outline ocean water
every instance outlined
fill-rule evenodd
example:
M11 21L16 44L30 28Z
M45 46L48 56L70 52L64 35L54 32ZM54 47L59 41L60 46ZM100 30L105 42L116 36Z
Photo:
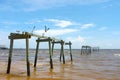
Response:
M65 59L66 63L64 65L63 62L59 62L60 52L59 50L54 50L53 59L53 69L50 69L49 58L49 51L47 50L39 50L38 59L36 68L33 67L35 54L35 50L29 50L29 55L31 75L30 77L27 77L26 60L26 51L23 49L16 49L14 50L13 51L13 55L12 59L11 68L10 74L6 74L8 59L9 50L0 50L0 80L120 80L120 50L118 49L103 49L98 52L92 52L91 55L85 55L87 54L82 55L80 54L80 50L72 50L73 60L71 63L70 59L69 50L65 50Z

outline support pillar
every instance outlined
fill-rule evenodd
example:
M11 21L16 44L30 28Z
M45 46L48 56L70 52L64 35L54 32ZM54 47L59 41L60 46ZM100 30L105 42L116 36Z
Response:
M61 63L62 51L62 46L61 44L60 55L60 59L59 59Z
M37 41L36 52L35 56L34 67L36 67L37 61L38 51L39 47L39 43L42 42L48 42L49 47L49 51L50 63L50 68L53 69L52 54L53 56L52 52L53 52L51 44L52 44L52 40L49 36L48 38L41 38L43 39L39 38L37 38L39 39L35 41Z
M8 59L8 63L7 70L7 74L11 73L10 72L11 64L12 57L13 45L14 40L12 39L10 39L10 47Z
M72 43L70 42L69 41L69 45L70 53L71 61L73 61L72 56L72 52L71 47Z
M10 72L11 64L12 58L11 60L12 56L13 46L13 41L16 39L26 39L26 60L27 72L27 76L30 76L30 69L29 56L29 38L31 38L31 34L30 36L27 32L22 34L16 33L11 33L9 37L8 37L10 40L10 44L9 55L8 60L7 73L8 75Z
M34 67L36 67L37 61L38 52L39 46L39 42L37 41L36 51L34 63Z
M52 57L53 55L54 45L54 41L52 44Z
M63 58L63 64L65 64L65 60L64 53L64 41L62 41L61 44L61 54Z
M50 68L53 69L53 65L52 58L52 50L51 45L51 41L49 39L49 49L50 61Z
M30 76L30 68L29 55L29 40L30 39L26 38L26 57L27 69L27 76Z

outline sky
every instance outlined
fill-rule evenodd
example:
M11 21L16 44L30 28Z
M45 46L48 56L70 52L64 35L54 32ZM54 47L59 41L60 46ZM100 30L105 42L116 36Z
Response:
M80 49L82 45L88 45L93 47L97 47L97 46L103 49L120 49L120 9L120 0L0 0L0 45L4 45L9 48L10 43L10 39L9 41L8 37L11 33L17 33L16 31L21 31L18 33L21 33L24 31L29 32L31 33L35 25L35 28L33 32L33 33L38 35L42 35L44 32L44 35L50 37L54 37L57 39L61 39L65 41L66 42L71 41L72 43L72 48L75 49ZM14 47L17 48L25 48L25 40L15 40ZM35 48L36 46L36 37L32 37L30 40L30 48ZM41 43L41 47L39 48L48 48L48 44L46 43ZM46 25L48 29L49 28L50 28L45 34L44 30ZM61 47L58 45L56 45L56 49L57 48ZM64 47L67 48L67 47L68 46Z

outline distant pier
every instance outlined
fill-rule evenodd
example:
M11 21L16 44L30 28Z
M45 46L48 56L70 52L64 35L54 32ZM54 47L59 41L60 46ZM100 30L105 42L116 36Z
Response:
M86 54L88 55L92 53L92 52L99 51L99 47L92 47L87 45L83 45L81 48L81 55Z
M87 54L91 54L91 46L85 45L81 47L81 55L85 54L89 55Z
M0 49L9 49L4 45L0 45Z

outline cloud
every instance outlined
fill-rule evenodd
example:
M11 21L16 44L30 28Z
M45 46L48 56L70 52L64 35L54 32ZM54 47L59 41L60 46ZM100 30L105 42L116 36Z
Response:
M48 30L46 34L44 30L37 30L33 32L36 34L42 35L44 33L45 36L56 37L54 36L59 36L70 33L78 31L75 29L50 29L52 30Z
M70 26L75 25L75 23L70 21L65 20L53 19L46 19L46 21L53 22L55 26L58 26L64 28Z
M70 41L74 43L80 43L84 42L84 38L80 36L76 37L69 37L65 40L68 41Z
M71 26L80 26L80 29L86 29L94 27L96 25L94 23L90 23L82 24L75 22L67 20L53 19L45 19L45 21L52 22L54 23L54 26L58 26L62 28L68 27Z
M62 27L60 28L65 28L71 26L76 26L74 25L80 26L82 24L74 22L67 20L53 19L42 19L44 20L37 19L34 19L30 20L24 23L27 24L37 24L46 23L44 24L49 23L47 24L52 23L53 26Z
M90 24L85 24L81 25L81 29L86 29L96 26L92 23L88 23Z
M67 37L65 40L66 42L71 41L72 43L72 48L76 49L80 49L82 45L85 41L84 37L82 37L79 35L76 37ZM65 47L66 49L66 46Z
M6 5L8 9L9 7L8 11L9 9L13 9L13 8L17 10L33 11L44 9L52 8L57 7L59 7L71 5L85 5L94 4L101 3L109 1L110 0L68 0L70 1L66 0L48 0L50 1L42 0L18 0L20 1L16 0L4 0L6 1L1 0L3 1L0 3L2 6L0 7L3 7L0 9L4 9L3 8L6 9L5 7Z
M102 31L107 29L107 27L102 27L98 30Z

